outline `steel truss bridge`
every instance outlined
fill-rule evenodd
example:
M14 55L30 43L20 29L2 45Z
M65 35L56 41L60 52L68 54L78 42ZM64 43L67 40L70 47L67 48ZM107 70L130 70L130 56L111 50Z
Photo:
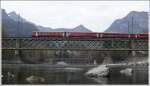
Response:
M148 51L148 40L144 39L122 39L100 38L102 39L94 38L96 39L88 38L47 38L43 37L39 38L29 37L9 37L5 38L2 38L2 59L16 57L22 60L26 61L27 60L23 58L25 57L29 57L30 58L34 57L35 58L40 57L44 58L44 56L48 57L52 57L51 56L44 53L45 52L53 51L54 52L61 51L65 52L69 50L72 51L84 52L87 51L86 55L87 54L90 54L87 52L91 51L93 52L106 51L104 52L111 51L124 51L122 52L131 51ZM55 62L60 61L64 61L74 63L80 63L91 64L93 60L92 59L89 55L89 57L85 56L87 58L81 58L77 57L69 58L63 57L64 54L62 54L61 58L50 58ZM25 56L28 54L30 56ZM73 56L72 54L71 56ZM39 60L41 60L40 58ZM34 55L31 55L32 54Z
M9 38L2 38L2 49L5 50L99 50L105 51L103 50L124 50L141 51L147 51L148 49L148 40L144 39L116 39L104 38L100 39L96 38L97 39L78 38L41 38L23 37L13 37Z

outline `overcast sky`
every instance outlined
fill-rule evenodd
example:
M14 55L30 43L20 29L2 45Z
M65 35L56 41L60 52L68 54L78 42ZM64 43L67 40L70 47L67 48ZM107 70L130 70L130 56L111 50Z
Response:
M89 29L96 32L101 32L105 30L111 25L114 20L121 18L125 16L131 11L149 11L149 2L147 1L2 1L1 3L1 7L5 9L7 13L14 11L18 14L19 14L26 19L38 25L41 25L46 27L57 28L73 28L81 24L88 28Z

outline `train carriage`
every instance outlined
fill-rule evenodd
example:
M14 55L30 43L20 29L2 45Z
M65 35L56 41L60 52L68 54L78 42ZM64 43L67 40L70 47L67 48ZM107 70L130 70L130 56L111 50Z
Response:
M33 32L32 35L34 37L59 37L74 38L137 38L144 39L148 39L148 33L133 34L121 33L103 33L89 32Z
M128 38L129 36L129 34L119 33L99 33L101 39L102 38Z
M67 33L67 37L74 38L81 38L79 37L86 38L98 38L98 33L90 32L67 32L66 35Z
M32 36L35 37L63 37L64 36L64 32L32 32Z
M148 33L140 33L142 34L137 34L137 38L146 39L148 39Z

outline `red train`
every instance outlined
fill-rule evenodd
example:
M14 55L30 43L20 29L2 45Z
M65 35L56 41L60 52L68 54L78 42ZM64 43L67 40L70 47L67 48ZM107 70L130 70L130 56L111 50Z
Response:
M148 33L134 34L119 33L104 33L90 32L32 32L32 36L35 37L62 37L77 38L135 38L148 39Z

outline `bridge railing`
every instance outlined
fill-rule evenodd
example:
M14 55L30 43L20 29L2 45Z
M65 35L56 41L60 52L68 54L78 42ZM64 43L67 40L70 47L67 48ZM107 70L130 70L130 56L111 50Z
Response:
M106 38L100 39L68 39L60 38L62 39L54 38L3 38L2 41L2 49L21 49L38 50L148 50L148 40L140 39L110 39Z

